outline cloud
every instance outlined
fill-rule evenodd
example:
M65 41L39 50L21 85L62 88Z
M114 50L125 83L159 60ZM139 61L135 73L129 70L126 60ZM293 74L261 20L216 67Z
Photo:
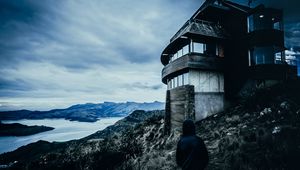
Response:
M137 101L148 102L156 100L165 101L165 86L161 82L161 71L160 54L164 47L168 44L169 40L200 6L203 1L191 0L187 1L175 0L113 0L90 0L86 1L80 0L58 1L47 0L41 1L37 0L21 1L1 0L0 5L0 91L0 108L16 108L45 109L66 107L72 104L91 102L114 101ZM298 27L295 23L297 18L291 16L287 21L287 44L293 45L299 42Z
M197 8L199 2L195 0L187 2L179 1L172 1L148 0L144 1L134 0L106 0L98 1L94 0L84 1L77 0L65 1L52 1L48 0L42 1L35 0L25 1L19 0L15 1L5 0L0 2L0 62L1 66L0 71L0 109L14 108L47 109L61 107L66 107L71 104L90 102L113 101L152 101L157 100L164 101L165 90L161 82L161 72L162 66L159 59L162 48L167 44L169 39Z

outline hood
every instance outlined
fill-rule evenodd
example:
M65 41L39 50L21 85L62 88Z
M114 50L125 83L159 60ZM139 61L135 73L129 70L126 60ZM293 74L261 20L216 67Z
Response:
M183 123L182 132L184 133L181 135L185 136L188 136L195 135L195 125L193 121L191 120L185 120Z

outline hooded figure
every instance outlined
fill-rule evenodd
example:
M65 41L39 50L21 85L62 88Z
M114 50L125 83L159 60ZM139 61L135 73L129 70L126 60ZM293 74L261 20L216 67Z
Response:
M207 166L208 162L208 153L205 145L202 139L199 137L195 135L195 126L192 120L187 120L183 122L183 127L182 129L183 133L177 145L176 157L176 161L178 165L179 166L184 170L202 170Z

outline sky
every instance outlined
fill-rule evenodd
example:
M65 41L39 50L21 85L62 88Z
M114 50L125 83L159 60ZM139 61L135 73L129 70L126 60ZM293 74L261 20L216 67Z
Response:
M16 110L20 109L41 110L47 110L57 108L64 108L74 104L83 103L98 103L106 101L120 102L131 101L142 102L165 101L166 87L161 81L161 71L163 67L160 61L160 55L164 47L168 44L169 40L202 4L204 0L61 0L0 0L0 110ZM300 49L300 16L297 9L300 5L297 0L273 1L262 0L265 4L276 7L285 8L285 27L286 47ZM247 4L247 0L236 0L235 2ZM254 0L253 5L259 2Z

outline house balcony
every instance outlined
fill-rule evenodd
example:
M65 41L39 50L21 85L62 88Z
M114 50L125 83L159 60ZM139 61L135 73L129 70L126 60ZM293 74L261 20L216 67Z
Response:
M189 53L185 55L179 58L178 58L165 66L162 71L162 82L166 84L169 77L173 77L182 73L187 72L191 69L198 70L209 70L222 71L224 68L224 58L216 56L209 56L205 54L195 53Z
M161 61L163 65L167 65L168 64L170 59L169 57L175 53L183 47L194 42L196 42L208 44L214 43L215 44L223 44L228 40L230 36L225 30L222 26L216 23L205 21L196 19L192 19L188 21L187 21L179 31L171 38L170 43L163 51L161 55ZM189 52L194 52L190 50Z

